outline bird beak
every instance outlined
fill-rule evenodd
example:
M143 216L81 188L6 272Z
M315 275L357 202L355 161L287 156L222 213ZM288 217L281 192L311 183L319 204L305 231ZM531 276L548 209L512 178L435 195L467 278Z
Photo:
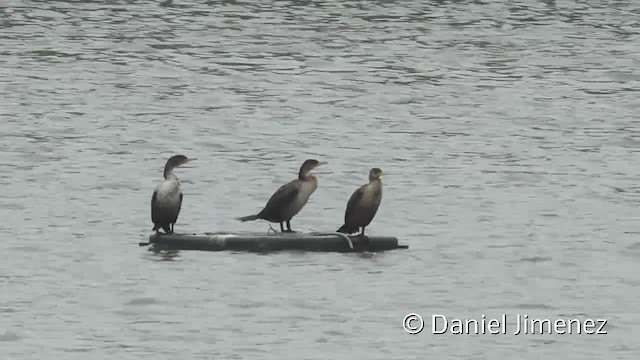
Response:
M317 165L315 166L317 167L319 166L328 164L328 162L326 161L318 161Z
M381 171L379 174L379 176L385 175L383 174L385 173Z

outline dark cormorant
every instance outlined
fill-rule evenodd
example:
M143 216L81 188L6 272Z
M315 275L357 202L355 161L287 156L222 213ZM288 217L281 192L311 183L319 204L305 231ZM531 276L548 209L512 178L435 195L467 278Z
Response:
M301 166L299 170L298 179L292 181L280 187L271 197L264 208L258 214L237 218L239 221L250 221L260 219L275 223L280 223L281 232L293 232L291 229L290 221L305 205L310 197L317 188L318 183L316 178L308 172L321 165L328 163L324 161L318 161L314 159L307 159ZM287 230L284 229L283 222L286 222Z
M382 196L382 183L380 177L383 173L381 169L377 168L372 168L369 173L369 183L361 186L353 193L348 202L345 213L344 224L336 231L342 233L351 234L356 232L362 227L362 232L358 235L364 237L365 226L368 226L374 217L380 205Z
M189 159L183 155L175 155L167 160L164 170L164 175L165 181L158 184L153 194L151 202L151 218L154 225L153 230L157 231L161 228L167 233L173 233L173 227L177 220L181 207L183 196L181 189L179 180L173 171L173 169L195 159Z

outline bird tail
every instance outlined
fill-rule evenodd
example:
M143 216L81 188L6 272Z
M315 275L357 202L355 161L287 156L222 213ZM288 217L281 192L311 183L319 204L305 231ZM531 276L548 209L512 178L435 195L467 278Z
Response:
M337 231L338 232L347 234L351 234L357 231L357 229L352 228L354 227L349 227L345 224L341 226Z
M257 215L252 215L236 218L236 219L241 221L243 222L247 221L251 221L259 219L259 215L255 214Z

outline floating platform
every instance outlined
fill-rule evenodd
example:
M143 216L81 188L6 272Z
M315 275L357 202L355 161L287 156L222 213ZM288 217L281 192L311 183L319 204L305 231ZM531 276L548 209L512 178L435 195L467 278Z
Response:
M206 234L202 235L190 234L166 234L159 232L149 236L149 243L140 243L140 246L150 245L170 249L181 250L226 251L269 252L282 251L344 252L374 252L408 248L408 246L399 244L397 237L372 236L363 238L357 235L351 236L338 233L287 233L275 235L255 234Z

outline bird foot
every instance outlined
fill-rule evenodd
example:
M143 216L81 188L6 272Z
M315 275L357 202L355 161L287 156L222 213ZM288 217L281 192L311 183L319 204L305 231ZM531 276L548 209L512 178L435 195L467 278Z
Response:
M284 230L284 233L296 233L298 232L290 229L286 229L288 230Z

